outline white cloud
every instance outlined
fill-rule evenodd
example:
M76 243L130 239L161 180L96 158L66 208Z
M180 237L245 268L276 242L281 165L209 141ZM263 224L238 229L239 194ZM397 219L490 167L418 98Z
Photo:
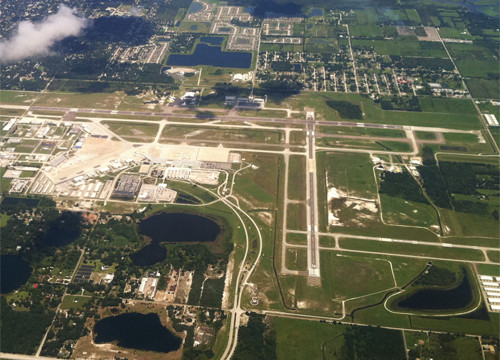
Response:
M20 22L12 37L7 40L0 41L0 62L13 62L27 57L39 55L46 55L50 54L50 48L57 42L69 36L78 35L87 25L87 19L77 15L76 10L61 4L56 14L50 15L40 22L36 23L29 21L24 21Z

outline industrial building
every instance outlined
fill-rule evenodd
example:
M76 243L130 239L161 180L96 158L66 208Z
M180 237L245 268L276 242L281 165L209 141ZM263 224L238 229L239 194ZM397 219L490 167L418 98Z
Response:
M138 193L141 186L141 178L137 175L125 174L121 175L113 192L111 196L115 198L128 199L133 199Z

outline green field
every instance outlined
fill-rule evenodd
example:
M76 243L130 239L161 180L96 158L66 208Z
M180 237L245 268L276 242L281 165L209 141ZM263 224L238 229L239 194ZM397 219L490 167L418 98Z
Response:
M394 287L395 283L391 273L391 269L388 261L366 258L356 255L353 256L340 254L330 251L322 251L320 261L321 265L322 287L327 294L331 294L331 297L336 300L344 300L350 298L366 295ZM349 281L344 280L349 279Z
M473 104L470 100L466 99L443 98L437 97L419 97L419 101L423 112L451 113L458 114L470 114L474 115L478 113L477 112Z
M375 199L377 192L377 188L375 183L372 169L373 165L368 154L347 153L342 153L328 152L326 155L326 170L329 186L333 186L347 195L352 196L356 196Z
M306 271L307 269L307 248L287 248L285 264L287 269L291 270Z
M446 58L447 56L446 52L440 43L433 42L419 41L413 37L400 37L395 40L366 40L352 39L352 47L373 48L378 55L414 56L422 56L429 57Z
M406 243L402 244L388 242L343 238L339 242L340 247L344 249L368 251L391 254L399 254L412 255L424 257L434 257L446 259L454 259L476 261L485 261L484 256L482 252L478 250L443 247L439 246L419 245L410 244Z
M306 200L306 160L305 156L291 155L289 159L288 180L288 198L294 200Z
M286 237L286 241L288 244L297 245L307 245L307 235L303 234L293 233L287 233Z
M316 118L320 120L350 121L345 119L341 119L335 110L326 105L326 102L330 100L337 100L348 101L361 106L363 113L363 119L361 122L383 124L392 124L407 125L429 127L438 127L469 130L480 129L481 127L478 114L457 114L434 112L398 111L382 110L379 104L374 103L372 99L364 97L358 94L334 93L324 92L326 93L304 93L299 96L287 99L287 103L294 109L301 110L305 107L314 107ZM353 120L353 122L360 122L359 120Z
M382 193L380 196L382 212L385 222L389 224L414 226L433 227L435 232L438 227L437 215L434 209L430 205L417 202L408 201L401 198L390 196Z
M307 230L306 208L306 204L300 204L292 203L287 205L287 229L294 230L303 230L303 231Z
M279 165L282 161L278 155L268 154L256 154L242 153L242 158L247 162L254 164L257 168L250 168L243 170L236 175L236 180L234 188L234 193L240 200L242 205L251 209L260 208L273 208L276 204L278 172Z
M78 311L83 310L86 304L89 303L92 298L88 296L87 296L65 295L61 304L61 309L66 310L72 309Z
M137 142L152 142L159 130L159 125L154 123L137 123L131 122L109 121L102 121L102 124L107 125L109 129L118 135L126 140Z

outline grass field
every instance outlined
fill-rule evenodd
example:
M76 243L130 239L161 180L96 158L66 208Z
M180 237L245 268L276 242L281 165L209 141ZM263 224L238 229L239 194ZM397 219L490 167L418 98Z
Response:
M251 209L260 208L274 208L276 203L278 174L279 164L282 161L278 155L266 154L256 154L242 153L242 159L247 162L254 164L257 168L249 168L242 171L236 176L236 180L234 188L234 193L239 198L242 205Z
M336 188L350 196L356 196L374 199L377 194L377 187L374 180L372 165L369 155L365 154L349 153L342 153L328 152L326 155L326 168L328 183Z
M317 131L324 134L341 135L350 135L361 136L386 137L390 137L405 138L406 136L405 132L402 130L382 129L361 127L336 127L320 126Z
M303 234L293 233L287 233L286 238L287 243L295 245L307 245L307 235Z
M417 226L429 227L433 226L437 227L438 225L437 215L434 209L430 205L421 203L408 201L401 198L390 196L385 194L381 194L380 197L383 217L386 222L390 224Z
M416 131L415 134L416 134L416 138L420 140L434 140L436 139L436 135L434 132Z
M355 239L344 238L339 240L340 247L344 249L368 251L392 254L399 254L412 255L426 257L437 257L447 259L455 259L477 261L483 261L485 260L482 252L478 250L453 248L433 246L408 244L395 244L395 243Z
M30 105L33 100L40 94L36 92L14 91L0 90L0 103L5 104Z
M446 52L440 43L419 41L414 37L400 37L395 40L366 40L352 39L352 47L374 48L375 52L379 55L415 56L446 58L447 56Z
M286 257L285 264L287 269L291 270L306 271L307 269L307 249L303 248L288 248L286 251Z
M304 92L300 95L286 100L290 107L297 110L301 110L305 107L312 107L315 109L316 119L321 120L349 121L339 117L336 111L326 105L326 101L331 100L337 100L348 101L361 106L363 113L363 122L370 123L407 125L429 127L438 127L458 129L472 130L481 128L478 114L456 114L433 112L416 112L394 111L382 110L379 104L374 103L372 99L366 98L358 94L335 93L327 92L322 93Z
M322 349L324 344L332 339L338 338L343 345L343 337L341 336L346 326L321 323L316 321L309 321L281 318L273 318L274 328L277 334L276 343L277 358L282 360L295 359L324 359Z
M199 126L185 126L173 125L164 127L162 134L162 138L195 139L203 140L228 141L248 142L252 143L275 144L280 144L284 142L284 135L282 131L262 130L249 130L243 129L219 128Z
M460 114L471 114L475 115L477 112L471 100L465 99L446 98L436 97L419 97L419 101L423 112L449 113Z
M84 306L91 300L90 296L65 295L62 301L61 305L61 309L65 310L72 309L76 310L77 311L83 310Z
M287 209L287 229L294 230L307 230L306 208L306 204L301 204L291 203L293 204L288 204Z
M322 284L324 291L334 299L339 300L366 295L383 290L391 288L395 286L389 263L384 260L371 259L356 255L345 255L330 251L321 251L320 256Z
M466 78L465 82L471 93L474 98L489 99L496 99L494 100L500 99L500 93L499 89L500 85L500 80L473 78Z
M11 216L6 213L1 213L0 216L0 227L4 227L8 224L7 223Z
M159 130L159 125L152 123L138 123L130 122L108 121L102 121L102 124L107 125L109 129L118 135L126 140L137 142L152 142Z
M291 155L289 159L288 180L288 198L294 200L306 200L306 159L304 156L296 155Z

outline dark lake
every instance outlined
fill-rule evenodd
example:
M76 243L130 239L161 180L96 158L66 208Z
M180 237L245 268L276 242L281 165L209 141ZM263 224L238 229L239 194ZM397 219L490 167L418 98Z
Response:
M221 45L224 39L223 37L217 37L203 36L205 37L201 37L200 40L202 43L206 43L212 45Z
M199 12L204 9L204 5L198 2L192 2L189 8L187 13L190 14L191 14Z
M306 15L306 17L311 18L309 17L319 16L323 16L324 14L324 10L320 8L312 8Z
M210 242L215 241L221 230L218 224L214 221L206 217L185 213L159 213L144 219L139 222L139 233L148 237L151 239L151 243L147 245L132 255L132 259L135 265L142 266L149 266L164 260L166 256L167 251L160 243L164 242L168 243L205 242Z
M41 234L41 239L43 243L50 246L59 247L67 245L71 243L80 237L82 229L81 222L81 216L79 213L67 212L63 212L60 216L49 224L49 227L45 234Z
M19 205L21 205L27 208L29 207L33 208L37 207L40 201L40 199L25 198L11 197L5 197L1 204L2 207L15 207Z
M188 66L207 65L219 67L240 68L250 68L252 59L252 53L246 52L226 52L222 51L221 46L211 46L200 42L196 47L194 52L190 55L172 54L168 57L167 65L184 66Z
M466 275L460 285L452 289L447 290L435 289L424 289L416 292L398 303L398 307L401 307L416 310L451 310L464 308L471 303L473 296L468 277Z
M16 255L12 255L2 254L0 257L0 294L6 294L17 289L25 284L28 280L32 272L32 269L28 263Z
M140 350L160 352L165 353L177 350L181 347L182 339L170 332L167 328L163 326L157 314L152 313L148 314L132 313L127 313L116 316L108 317L96 323L94 327L94 331L97 335L94 341L99 344L105 343L109 343L117 341L117 345L121 347Z

